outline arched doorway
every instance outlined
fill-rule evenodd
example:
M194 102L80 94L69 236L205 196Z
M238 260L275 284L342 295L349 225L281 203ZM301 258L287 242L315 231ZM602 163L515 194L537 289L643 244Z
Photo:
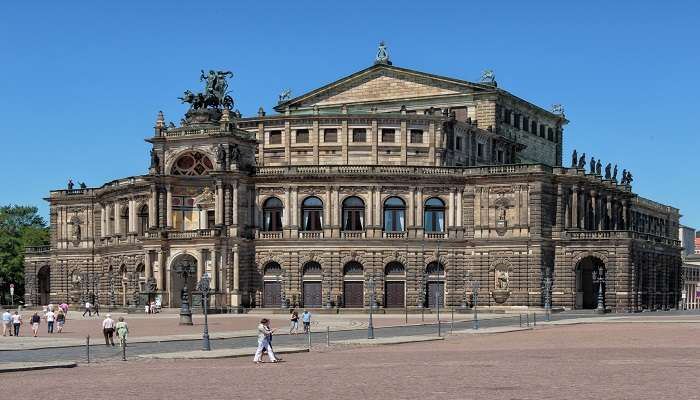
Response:
M196 282L196 274L197 262L196 258L188 254L182 254L173 261L170 268L171 272L170 276L171 282L170 291L170 307L181 307L181 301L182 291L186 283L190 305L192 305L192 292L195 288Z
M605 265L602 260L594 256L587 256L579 261L575 267L576 277L576 294L575 309L595 309L597 306L597 302L599 287L594 280L594 273L598 271L599 267L602 267L603 274L605 274ZM603 293L605 293L605 285L603 285Z
M440 263L435 261L430 263L426 267L426 273L428 278L426 291L428 308L434 308L438 306L444 307L445 275L445 267Z
M344 265L343 274L343 305L347 308L362 308L364 304L363 298L364 296L364 277L362 264L356 261L351 261Z
M405 308L405 280L406 278L404 266L398 261L394 261L387 264L385 268L385 303L386 308Z
M272 261L265 266L263 276L263 307L281 307L281 283L282 267L276 262Z
M46 305L49 303L50 295L50 265L45 265L38 270L37 277L37 284L38 294L40 305Z
M303 306L307 308L317 308L322 306L322 269L320 264L314 261L310 261L303 266Z

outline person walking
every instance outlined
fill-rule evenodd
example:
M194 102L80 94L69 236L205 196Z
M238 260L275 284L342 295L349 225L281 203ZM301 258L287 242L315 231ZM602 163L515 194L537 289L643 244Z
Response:
M12 336L12 331L11 327L12 323L12 321L11 323L12 317L11 313L7 310L5 310L2 315L3 335L4 336L8 336L6 335Z
M258 346L253 361L257 364L261 363L262 350L266 348L270 362L276 363L278 361L275 356L273 351L269 343L270 337L274 331L270 329L269 324L269 319L263 318L260 322L257 329L258 333Z
M292 309L291 314L290 320L291 322L290 330L289 334L298 334L298 323L299 317L297 311L294 309Z
M12 322L14 330L14 336L16 337L20 336L20 328L22 323L22 319L20 314L16 311L15 311L13 316L12 314Z
M115 321L111 318L111 314L108 313L102 323L103 332L105 340L105 344L108 346L110 345L115 346L113 338L114 333L115 329Z
M30 321L34 338L38 336L38 331L41 319L41 318L38 313L35 312L32 316Z
M125 321L123 316L120 316L117 323L115 327L117 336L119 340L120 346L121 347L126 345L127 338L129 330L128 329L128 325Z
M302 315L302 317L304 332L306 334L308 334L310 330L311 317L311 313L307 310L306 309Z
M68 304L64 302L59 305L60 310L67 316L68 310Z
M59 310L56 316L57 328L57 333L62 333L63 328L65 323L65 315L63 311Z
M92 306L89 300L85 302L85 309L82 315L84 318L85 316L85 314L88 313L88 316L91 317L92 313Z
M54 312L52 311L53 307L52 304L51 306L46 314L45 318L47 322L47 331L49 334L53 334L55 318L56 316Z
M96 299L93 303L93 310L95 314L99 317L99 304L97 300Z

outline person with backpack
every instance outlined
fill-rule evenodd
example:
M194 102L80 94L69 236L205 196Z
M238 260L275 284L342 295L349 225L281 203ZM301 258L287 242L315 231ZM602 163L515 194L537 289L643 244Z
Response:
M32 316L30 321L32 329L33 335L35 337L37 337L41 318L38 313L35 312Z

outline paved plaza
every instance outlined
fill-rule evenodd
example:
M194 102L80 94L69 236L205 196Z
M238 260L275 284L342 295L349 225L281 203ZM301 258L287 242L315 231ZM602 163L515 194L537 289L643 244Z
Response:
M597 324L579 324L564 326L541 326L533 330L485 335L452 334L442 341L385 346L339 345L314 347L310 353L286 354L282 364L255 365L247 358L204 360L140 360L98 363L67 370L50 370L3 374L2 380L22 388L22 396L28 398L55 397L55 386L35 384L50 381L60 375L62 387L71 389L71 397L109 398L117 395L128 398L191 398L202 395L204 387L208 398L256 398L413 399L601 399L650 399L674 397L694 399L697 393L694 383L700 363L700 345L697 339L700 324L668 320L664 322Z

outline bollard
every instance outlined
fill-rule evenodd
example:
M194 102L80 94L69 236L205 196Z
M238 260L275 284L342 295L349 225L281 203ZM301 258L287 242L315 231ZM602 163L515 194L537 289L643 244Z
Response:
M405 307L405 323L407 326L408 322L408 316L407 307Z
M89 334L86 338L86 348L87 362L89 365L90 361L90 337Z
M421 321L424 322L424 308L421 308Z
M121 340L122 354L122 361L127 361L126 356L126 338L122 338Z
M533 313L533 326L537 327L536 326L536 313Z
M519 314L519 325L521 329L522 327L522 314Z
M451 319L450 332L452 335L454 328L454 307L452 307L451 312Z
M330 345L330 329L328 325L327 327L326 342L328 348Z
M309 325L309 328L307 332L308 348L310 352L311 349L311 328Z
M530 327L529 314L530 313L526 313L526 326L529 327Z

